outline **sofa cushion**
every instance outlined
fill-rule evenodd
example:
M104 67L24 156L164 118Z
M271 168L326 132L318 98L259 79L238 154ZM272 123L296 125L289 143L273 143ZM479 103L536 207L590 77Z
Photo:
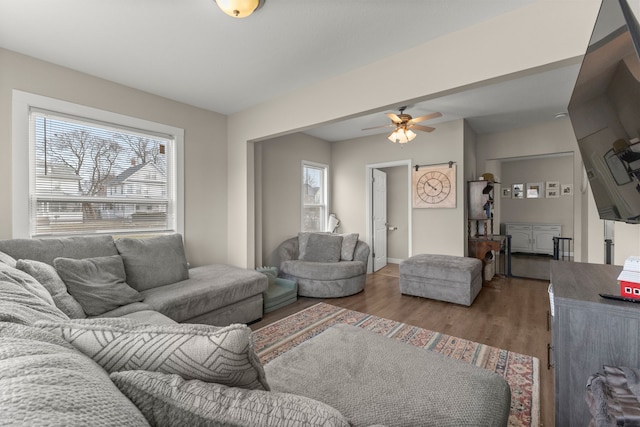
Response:
M59 337L37 328L14 324L0 322L0 412L3 425L22 425L26 426L45 425L72 426L149 426L148 422L132 402L127 399L110 380L107 373L94 362L76 350Z
M315 400L292 394L267 392L260 390L248 390L195 380L187 381L178 376L144 371L130 371L111 374L111 379L120 389L142 412L151 424L159 426L201 426L206 425L279 427L284 426L294 427L319 426L349 426L348 421L334 408Z
M120 306L142 300L142 295L125 282L126 275L122 258L118 255L82 259L60 258L54 259L54 265L58 273L65 283L69 292L80 304L87 315L96 316Z
M143 239L127 238L116 239L116 246L124 261L128 283L134 288L139 291L173 283L188 279L189 273L181 234L171 234Z
M340 262L342 246L342 236L330 234L313 233L309 236L304 255L304 256L298 258L305 261L318 262Z
M5 272L0 271L0 313L0 322L8 322L26 325L31 325L38 320L44 320L57 321L68 320L68 318L62 311L26 290L21 285Z
M300 278L319 280L323 281L345 279L359 276L366 273L366 264L359 261L342 261L338 263L329 263L302 261L284 261L281 265L281 270L284 274Z
M59 238L35 239L18 239L0 240L0 251L7 253L16 259L27 259L40 261L52 265L55 258L60 257L80 259L83 258L117 255L118 252L111 236L109 235L102 235L98 236L79 236Z
M144 302L163 314L178 322L182 322L260 294L268 288L268 280L266 276L255 271L224 264L214 264L190 269L190 279L160 287L149 289L141 292L144 297Z
M341 234L342 238L341 255L341 260L350 261L354 260L354 253L359 237L359 233L350 233L346 234Z
M262 365L254 352L251 331L246 325L237 324L221 328L207 325L150 325L124 318L70 320L65 322L36 322L36 325L61 336L85 354L93 359L109 372L133 370L150 370L166 373L177 374L186 379L196 379L252 389L268 389Z
M8 265L12 267L16 267L16 259L15 259L9 255L3 252L0 252L0 263L3 263Z
M71 318L85 318L86 315L80 304L68 293L66 285L53 266L39 261L21 259L17 261L16 268L20 269L33 277L45 287L51 295L55 305L67 315Z
M16 282L22 286L23 288L49 304L55 306L53 298L46 288L37 280L32 276L21 270L0 262L0 271L9 276Z

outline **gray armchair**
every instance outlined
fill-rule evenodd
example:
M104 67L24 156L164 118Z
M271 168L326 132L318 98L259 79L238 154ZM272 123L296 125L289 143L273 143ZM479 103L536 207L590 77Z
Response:
M272 265L278 266L282 277L298 282L298 295L307 297L326 298L349 296L364 290L370 246L358 239L353 252L353 260L340 260L336 262L322 262L303 260L299 260L299 237L293 237L280 244L274 254Z

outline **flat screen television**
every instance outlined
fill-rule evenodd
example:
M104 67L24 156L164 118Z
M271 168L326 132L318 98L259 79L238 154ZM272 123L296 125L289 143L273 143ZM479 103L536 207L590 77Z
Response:
M568 111L593 195L601 219L640 224L640 27L626 0L603 0L594 28L568 107Z

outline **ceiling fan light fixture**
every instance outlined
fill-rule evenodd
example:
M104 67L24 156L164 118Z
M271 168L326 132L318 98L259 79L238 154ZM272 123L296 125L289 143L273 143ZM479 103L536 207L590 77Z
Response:
M413 140L418 135L410 130L403 128L398 128L390 134L388 138L391 142L403 144Z
M221 10L228 15L237 18L243 18L248 16L252 14L260 5L261 0L215 0L216 3Z

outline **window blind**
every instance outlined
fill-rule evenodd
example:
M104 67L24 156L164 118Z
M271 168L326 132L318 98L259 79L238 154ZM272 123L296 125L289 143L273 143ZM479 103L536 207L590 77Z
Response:
M30 112L30 216L31 236L38 236L101 233L138 233L176 231L176 219L175 138L171 136L59 113L32 108Z

